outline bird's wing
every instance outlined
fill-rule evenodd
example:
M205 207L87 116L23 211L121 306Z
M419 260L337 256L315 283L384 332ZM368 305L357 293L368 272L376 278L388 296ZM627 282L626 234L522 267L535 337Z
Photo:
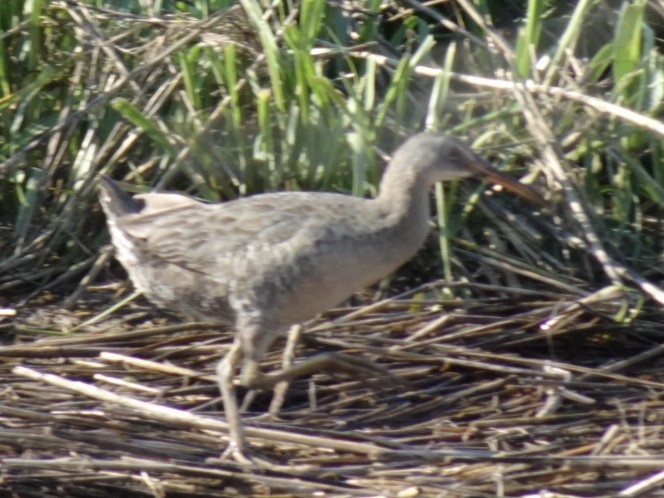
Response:
M344 222L342 213L348 213L348 202L362 202L361 199L335 194L279 193L255 196L220 204L206 204L183 201L172 206L157 196L170 194L147 194L153 198L142 197L146 202L146 209L142 212L121 217L116 220L117 227L134 240L145 254L194 271L206 274L214 271L219 264L227 266L236 260L244 258L269 258L280 246L304 239L311 243L329 226ZM346 209L339 209L342 204Z

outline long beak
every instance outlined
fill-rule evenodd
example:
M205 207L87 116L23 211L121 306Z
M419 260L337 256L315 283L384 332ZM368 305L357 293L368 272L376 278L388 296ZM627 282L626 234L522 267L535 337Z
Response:
M531 188L505 175L491 166L486 162L479 159L467 163L468 168L478 176L489 181L500 185L514 193L520 196L539 207L547 207L548 205L544 198Z

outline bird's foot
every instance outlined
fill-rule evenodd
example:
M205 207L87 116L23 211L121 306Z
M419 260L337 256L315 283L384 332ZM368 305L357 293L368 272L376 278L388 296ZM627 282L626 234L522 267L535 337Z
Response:
M255 465L255 461L252 457L252 455L247 452L246 448L240 447L235 441L231 441L225 451L221 454L220 459L225 461L231 459L237 463L243 466L250 466Z
M235 384L251 389L268 389L280 382L286 381L323 371L332 372L342 371L349 374L355 375L362 379L373 376L383 380L387 377L396 382L403 383L405 382L385 368L367 359L340 353L321 353L294 365L287 369L268 374L252 369L251 374L235 380Z
M288 469L289 467L273 461L260 454L256 451L250 449L244 446L241 449L238 445L231 443L218 459L209 459L208 462L221 461L226 462L230 460L243 467L260 468L264 469L279 470L283 471Z

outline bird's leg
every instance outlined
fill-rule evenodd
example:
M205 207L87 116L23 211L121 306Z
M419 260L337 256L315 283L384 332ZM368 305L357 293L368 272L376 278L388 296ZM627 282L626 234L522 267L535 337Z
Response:
M229 450L233 457L239 463L248 464L252 461L245 456L247 445L238 408L236 395L233 380L235 376L236 368L243 354L240 340L236 338L230 349L217 366L218 383L222 396L226 418L229 428L230 441Z
M248 389L263 388L261 380L265 377L260 368L259 361L273 342L275 338L282 335L280 330L275 333L265 333L263 329L252 325L243 327L244 333L240 338L244 343L243 352L243 364L239 375L234 384L244 387ZM266 387L271 387L276 383L269 383Z
M302 331L302 326L298 324L291 327L289 331L285 348L282 357L282 370L287 370L291 368L296 346L299 342ZM275 417L279 412L284 403L285 395L289 386L289 382L285 380L275 384L273 391L273 395L269 410L270 417Z
M323 371L340 371L361 376L372 375L382 378L386 377L399 382L403 382L386 369L368 360L341 353L321 353L297 364L287 369L272 373L266 374L260 372L257 361L248 360L245 364L238 383L245 387L253 389L267 389L280 382L286 381Z

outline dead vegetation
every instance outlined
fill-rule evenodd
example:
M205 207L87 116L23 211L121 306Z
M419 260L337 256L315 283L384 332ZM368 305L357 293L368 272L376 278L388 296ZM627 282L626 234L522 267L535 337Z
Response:
M208 324L169 325L170 319L135 327L155 314L135 304L111 321L88 327L90 331L34 340L20 326L17 344L0 348L2 371L0 452L2 456L0 489L9 496L273 496L659 496L664 445L663 355L660 309L643 310L638 321L626 326L613 318L634 305L622 291L610 287L592 295L524 291L493 286L466 286L479 297L463 300L442 300L443 282L435 282L402 297L359 308L339 310L308 326L295 360L323 351L339 351L379 363L395 377L357 379L342 373L326 372L291 383L282 408L269 415L271 393L253 393L244 416L253 449L273 467L242 468L222 456L227 438L213 370L228 346L231 331ZM280 368L282 348L278 346L264 363L267 372Z

